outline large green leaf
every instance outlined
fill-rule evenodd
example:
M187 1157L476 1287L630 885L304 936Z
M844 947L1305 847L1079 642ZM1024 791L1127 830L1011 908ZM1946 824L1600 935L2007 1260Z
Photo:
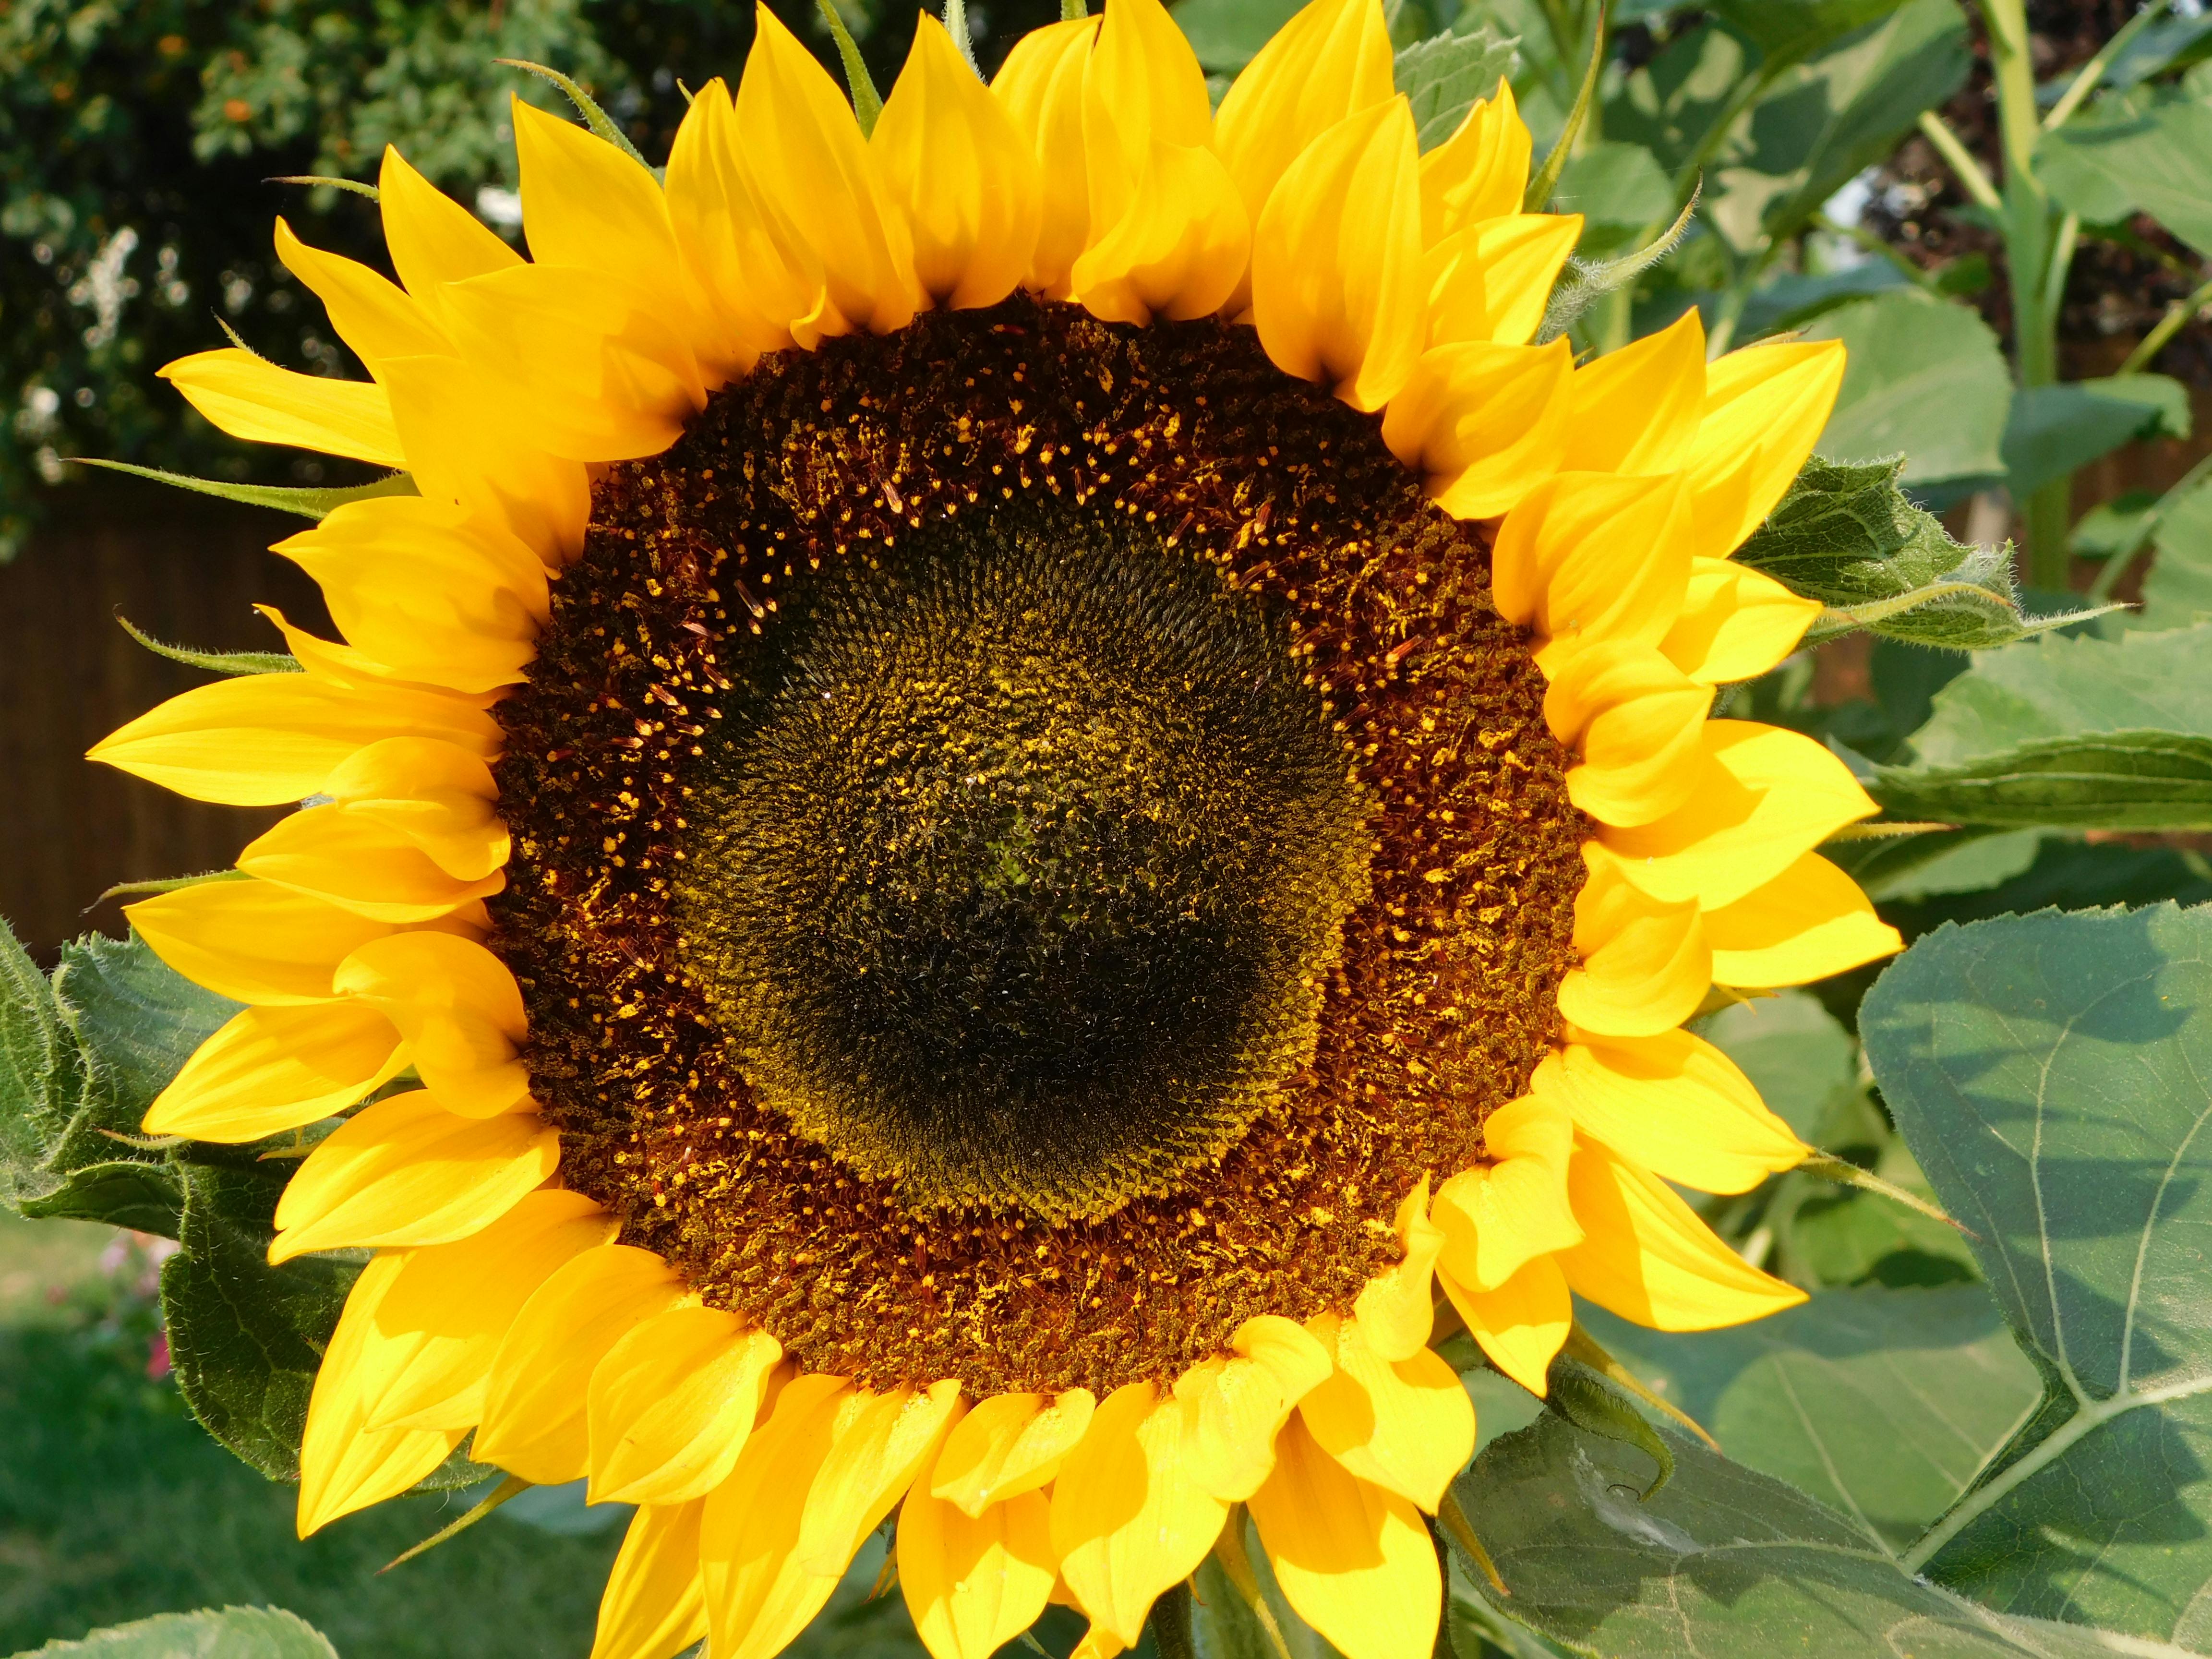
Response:
M1651 1480L1651 1459L1626 1443L1583 1432L1551 1413L1528 1429L1492 1443L1455 1484L1455 1492L1511 1595L1497 1605L1575 1652L1618 1659L1769 1659L1787 1653L1829 1659L2069 1659L2124 1651L2094 1631L2005 1617L1911 1577L1859 1527L1790 1486L1674 1437L1675 1476L1646 1503L1636 1498Z
M76 1054L46 981L9 927L0 924L0 1200L14 1201L52 1191L59 1178L45 1167L57 1099L70 1093Z
M1651 60L1628 75L1603 104L1604 130L1608 137L1646 148L1670 173L1686 163L1753 68L1753 55L1741 38L1709 22L1677 33Z
M1933 718L1913 737L1914 763L1875 769L1872 784L1878 799L1901 817L1984 824L2046 824L2087 829L2153 830L2212 827L2212 623L2162 632L2130 632L2116 641L2050 636L1984 655L1936 696Z
M2024 499L2045 483L2063 477L2134 439L2158 435L2187 437L2190 430L2188 393L2179 383L2162 375L2138 374L2016 390L2002 445L2007 486L2015 499Z
M1789 1482L1855 1519L1895 1549L1904 1549L1948 1508L2033 1412L2043 1394L2039 1373L2019 1351L1985 1289L1972 1284L1921 1289L1862 1288L1825 1291L1798 1308L1733 1329L1680 1335L1648 1331L1593 1310L1582 1315L1599 1340L1646 1382L1713 1432L1729 1457Z
M1784 73L1733 130L1711 179L1711 219L1733 245L1749 251L1797 234L1843 184L1887 155L1923 110L1941 105L1964 83L1969 64L1964 18L1954 0L1740 0L1728 21L1761 40L1769 64L1820 49L1850 28L1872 25Z
M2179 89L2142 88L2101 100L2064 125L2041 137L2033 162L2038 178L2063 206L2091 223L2111 223L2142 211L2201 253L2212 255L2212 88L2186 85Z
M1510 73L1516 58L1516 40L1501 38L1486 26L1468 33L1446 33L1412 44L1395 53L1395 78L1397 91L1407 97L1415 122L1419 149L1426 152L1456 132L1474 102L1493 97L1501 78Z
M1965 546L1953 540L1935 516L1913 505L1898 488L1900 464L1895 459L1856 465L1816 459L1809 460L1785 497L1738 551L1737 559L1829 607L1811 632L1814 638L1864 627L1889 640L1969 650L2001 645L2075 618L2074 615L2032 619L2023 617L2010 571L2009 550Z
M2156 556L2142 586L2142 611L2130 619L2131 625L2150 630L2185 627L2212 617L2212 480L2206 479L2174 499L2161 501L2156 509L2156 521L2152 535Z
M1999 474L2004 466L2000 447L2012 396L2011 381L1995 335L1972 309L1910 289L1884 294L1826 313L1807 329L1808 337L1842 339L1849 355L1837 406L1817 446L1818 454L1835 462L1864 462L1904 453L1903 483L1916 484Z
M312 1255L271 1267L265 1257L276 1207L289 1165L184 1166L185 1197L179 1252L163 1264L161 1289L172 1358L183 1396L201 1424L228 1449L272 1479L297 1480L300 1446L313 1376L361 1263L330 1255Z
M2212 912L2167 905L2132 912L2045 913L1943 928L1923 939L1885 973L1862 1005L1861 1028L1885 1100L1947 1208L1975 1231L1974 1249L2001 1309L2046 1378L2047 1402L1976 1488L1905 1557L1939 1581L2008 1611L2073 1620L2199 1650L2212 1641L2212 1290L2206 1247L2212 1223Z
M335 1650L324 1637L295 1614L276 1608L234 1607L185 1613L167 1613L96 1631L76 1641L53 1641L33 1651L41 1659L337 1659Z

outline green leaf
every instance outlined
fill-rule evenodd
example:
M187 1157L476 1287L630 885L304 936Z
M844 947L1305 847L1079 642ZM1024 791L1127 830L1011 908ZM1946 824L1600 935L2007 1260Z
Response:
M2069 549L2075 556L2096 558L2123 557L2133 553L2148 539L2158 521L2154 510L2160 499L2145 489L2130 489L2107 501L2100 503L2075 522L2069 534Z
M2142 610L2130 619L2131 626L2148 630L2185 627L2212 616L2212 478L2197 484L2177 499L2170 497L2158 503L2152 535L2156 556L2142 586Z
M272 1267L265 1259L275 1207L289 1167L185 1165L181 1250L162 1265L161 1285L163 1312L179 1386L195 1417L222 1445L271 1479L297 1480L300 1446L313 1377L360 1264L327 1255L307 1256Z
M21 1214L34 1218L68 1218L94 1221L175 1239L180 1229L183 1197L181 1182L174 1170L160 1164L120 1159L76 1169L62 1186L42 1197L27 1200L19 1206Z
M1825 1291L1802 1306L1734 1328L1686 1335L1650 1332L1594 1310L1581 1315L1604 1347L1716 1436L1729 1457L1795 1485L1901 1550L1949 1506L2036 1407L2043 1390L2039 1372L2021 1353L1986 1290L1974 1284L1920 1289L1860 1288Z
M80 1053L78 1088L65 1120L54 1121L46 1164L64 1172L114 1158L121 1149L101 1129L137 1136L145 1112L200 1043L240 1011L240 1006L195 985L166 965L134 934L125 941L94 934L64 947L51 985L58 1011Z
M1849 356L1836 407L1817 447L1818 454L1833 462L1869 462L1903 453L1902 483L1915 484L1998 474L2004 466L2000 447L2013 392L2011 380L1995 335L1972 309L1961 304L1932 300L1916 289L1902 289L1836 308L1818 318L1806 331L1808 337L1844 340Z
M1499 1607L1574 1652L1619 1659L1770 1659L1784 1652L1832 1659L2072 1659L2120 1652L2094 1632L2004 1617L1912 1577L1869 1534L1794 1488L1672 1433L1676 1477L1646 1504L1636 1500L1649 1461L1639 1450L1583 1432L1549 1412L1532 1427L1491 1443L1454 1488L1511 1594Z
M1743 40L1711 23L1705 23L1676 34L1652 59L1626 76L1603 105L1604 132L1610 137L1644 147L1670 174L1687 165L1715 120L1722 115L1736 91L1755 70ZM1621 21L1617 5L1613 14L1617 23Z
M1736 554L1738 562L1771 575L1800 595L1821 600L1830 610L1811 632L1814 639L1863 626L1886 638L1959 650L2002 645L2093 612L2028 620L2021 612L2010 572L2010 550L1965 546L1953 540L1935 516L1912 505L1898 487L1900 463L1893 459L1863 465L1837 464L1815 458L1808 462L1783 501Z
M1304 0L1184 0L1172 10L1201 66L1210 72L1232 76L1243 68L1273 35L1300 9Z
M1872 25L1783 74L1749 111L1737 119L1711 170L1711 221L1731 243L1745 252L1766 247L1802 233L1835 191L1865 169L1886 159L1923 111L1941 105L1964 84L1969 65L1964 18L1951 0L1735 0L1728 21L1766 43L1767 65L1790 61L1837 38L1843 28Z
M2212 623L2163 632L2130 632L2115 641L2050 636L1984 655L1936 696L1933 718L1914 736L1912 764L1875 768L1869 787L1884 805L1899 817L1978 824L2041 824L2082 829L2148 830L2212 827Z
M1407 98L1416 125L1419 149L1425 152L1446 141L1458 130L1474 103L1494 96L1500 79L1511 72L1516 56L1517 40L1502 38L1486 24L1470 33L1444 33L1412 44L1395 54L1395 89Z
M1969 829L1842 843L1826 848L1826 855L1845 870L1876 903L1925 899L1932 896L1985 890L2019 875L2033 866L2043 840L2042 830Z
M166 1613L94 1632L79 1640L51 1642L15 1659L338 1659L329 1641L295 1614L276 1608L230 1607L185 1613Z
M1599 1371L1563 1355L1553 1359L1547 1378L1547 1405L1588 1433L1638 1449L1648 1457L1655 1468L1646 1484L1637 1488L1638 1502L1647 1502L1671 1480L1676 1466L1669 1447L1626 1393L1614 1387Z
M56 1099L70 1091L74 1075L74 1049L47 982L9 928L0 925L0 1200L13 1201L54 1190L56 1178L44 1168L53 1122L62 1115Z
M2185 89L2141 88L2102 99L2039 141L2033 162L2038 179L2062 205L2090 224L2108 224L2145 212L2201 254L2212 255L2212 102Z
M1778 331L1798 329L1822 314L1863 298L1913 286L1905 274L1887 259L1870 258L1839 270L1813 275L1784 273L1753 290L1746 302L1738 325L1739 337L1749 342Z
M319 520L351 502L396 495L410 495L419 493L410 474L398 473L367 485L324 489L250 485L198 478L122 462L79 456L74 463L125 473L246 505L263 507Z
M2179 383L2162 375L2139 374L2015 390L2002 446L2008 488L2017 500L2133 440L2157 436L2187 437L2190 428L2188 392Z
M118 614L116 618L125 632L142 647L166 659L195 668L232 676L246 676L275 672L302 672L302 665L289 653L216 653L166 643L150 636Z
M1554 210L1583 214L1586 222L1579 248L1583 254L1608 252L1665 227L1677 213L1673 185L1647 149L1635 143L1601 140L1569 157L1552 198Z
M1707 9L1758 46L1769 58L1805 56L1898 10L1901 0L1715 0Z
M2046 1377L2047 1407L2014 1439L1988 1474L1905 1559L1937 1580L2004 1610L2095 1623L2139 1638L2201 1647L2212 1580L2212 1294L2204 1243L2212 1226L2212 911L2163 905L2136 912L2045 913L1943 928L1921 939L1884 974L1862 1005L1861 1026L1884 1097L1945 1206L1976 1232L1972 1246L2005 1317Z

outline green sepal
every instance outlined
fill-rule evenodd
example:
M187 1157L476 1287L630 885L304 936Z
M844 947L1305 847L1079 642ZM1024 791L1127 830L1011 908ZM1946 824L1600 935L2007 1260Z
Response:
M1565 333L1589 307L1603 295L1630 285L1646 270L1666 258L1683 240L1698 205L1702 185L1700 181L1671 226L1647 246L1605 261L1570 258L1565 279L1554 286L1536 337L1538 343L1546 343Z
M871 137L884 105L867 69L858 46L832 0L816 0L837 46L858 123L864 137Z
M1547 1406L1584 1431L1638 1448L1652 1459L1657 1471L1652 1481L1638 1494L1639 1501L1648 1501L1664 1487L1674 1472L1674 1451L1626 1394L1618 1390L1595 1370L1563 1354L1554 1358L1547 1376Z
M1610 10L1610 0L1600 0L1593 22L1590 57L1576 100L1555 143L1543 164L1529 181L1524 195L1523 212L1543 213L1593 104L1605 58L1606 29Z
M556 86L568 97L592 133L615 146L650 172L650 166L625 134L595 100L574 79L552 68L527 60L510 58L495 58L494 63L534 75Z
M229 676L239 677L281 672L292 673L305 672L297 659L287 653L218 653L166 643L150 636L118 613L117 622L142 647L160 656L186 665Z
M332 176L319 175L283 175L271 177L264 182L316 187L329 187L355 194L380 204L380 191L378 187L362 181Z
M358 501L388 496L413 495L419 493L410 475L401 471L365 485L329 489L251 485L199 478L115 460L72 457L75 464L120 472L248 506L264 507L319 520L340 507Z
M945 0L943 19L945 28L969 68L981 79L981 71L975 53L972 34L965 0Z

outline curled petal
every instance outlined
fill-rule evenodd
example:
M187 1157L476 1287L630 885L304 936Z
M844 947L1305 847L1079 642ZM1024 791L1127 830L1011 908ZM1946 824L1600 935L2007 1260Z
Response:
M1583 1032L1562 1051L1561 1077L1577 1129L1671 1182L1711 1193L1739 1194L1802 1161L1808 1151L1784 1122L1766 1108L1752 1084L1723 1053L1689 1032L1673 1030L1640 1037L1601 1037Z
M868 141L887 197L903 213L913 242L916 282L927 297L952 309L990 305L1006 297L1029 270L1037 240L1041 208L1037 161L1001 103L977 79L942 25L925 12L919 16L910 55Z
M1706 367L1705 406L1696 440L1685 458L1700 551L1718 556L1731 552L1766 518L1802 467L1833 409L1844 368L1845 349L1840 341L1765 343L1727 354Z
M1546 637L1536 659L1547 675L1556 674L1566 657L1584 646L1614 640L1657 646L1679 614L1691 568L1684 491L1678 480L1567 471L1540 483L1506 516L1498 532L1492 560L1493 595L1507 620L1527 623Z
M340 993L380 1013L405 1036L411 1057L425 1084L447 1109L470 1117L489 1117L510 1109L528 1093L528 1079L517 1052L526 1026L520 994L511 972L483 945L443 933L410 932L372 942L356 951L337 971L334 981Z
M672 1504L702 1498L730 1474L752 1428L782 1349L772 1336L744 1329L735 1316L721 1310L683 1304L647 1319L618 1339L591 1375L586 1400L590 1501Z
M1333 1363L1327 1347L1304 1328L1280 1316L1256 1316L1244 1322L1235 1336L1233 1358L1203 1363L1176 1381L1176 1398L1195 1409L1185 1452L1199 1485L1215 1498L1242 1502L1258 1488L1273 1468L1275 1440L1285 1420L1305 1396L1329 1376Z
M1161 143L1149 156L1129 206L1075 263L1071 275L1072 297L1103 320L1146 324L1157 318L1181 320L1208 315L1225 302L1244 273L1250 246L1249 227L1227 175L1210 150Z
M1049 1540L1049 1500L1041 1492L1029 1491L991 1505L976 1516L931 1494L927 1479L909 1491L900 1510L896 1547L900 1585L917 1631L933 1659L986 1659L1029 1628L1045 1610L1057 1573Z
M1515 507L1540 482L1557 471L1565 449L1565 390L1571 364L1571 348L1564 337L1539 347L1464 342L1427 349L1384 411L1382 438L1400 460L1424 475L1428 491L1443 510L1460 519L1491 518Z
M1405 1254L1398 1265L1364 1285L1354 1303L1354 1315L1363 1328L1366 1342L1376 1352L1391 1360L1407 1359L1426 1346L1432 1332L1434 1312L1433 1267L1443 1245L1443 1236L1430 1216L1428 1182L1425 1174L1398 1206L1393 1224Z
M1669 900L1655 897L1626 878L1615 861L1594 854L1585 843L1589 874L1577 900L1574 943L1583 963L1565 975L1557 997L1561 1013L1572 1023L1590 1030L1616 1036L1649 1036L1675 1027L1695 1012L1712 981L1711 956L1695 898Z
M1518 113L1510 80L1501 79L1494 98L1475 101L1454 136L1421 158L1421 186L1425 246L1431 246L1448 236L1482 222L1517 216L1526 192L1532 151L1532 137Z
M1705 915L1705 933L1712 947L1715 979L1724 985L1760 988L1808 983L1901 950L1901 935L1876 915L1871 902L1850 876L1817 854L1807 853L1771 882Z
M839 1419L833 1441L810 1493L797 1547L800 1565L811 1571L841 1577L866 1537L899 1501L924 1467L933 1462L957 1413L959 1384L944 1380L926 1389L855 1394Z
M1046 1486L1054 1477L1066 1452L1084 1437L1097 1405L1090 1390L1076 1387L1048 1400L1041 1394L1008 1394L981 1401L952 1427L933 1468L931 1492L971 1517L980 1516L993 1504Z
M1533 339L1541 323L1553 283L1581 235L1582 216L1517 215L1471 224L1429 246L1424 257L1424 273L1429 300L1429 346L1439 346L1468 339L1522 345Z
M1328 386L1357 410L1378 410L1403 388L1424 349L1426 318L1420 258L1418 149L1409 106L1398 97L1346 117L1312 142L1283 174L1255 222L1251 257L1252 309L1261 343L1272 361L1287 374Z
M1709 1329L1754 1319L1806 1300L1804 1292L1753 1267L1718 1237L1665 1182L1594 1140L1580 1139L1569 1179L1575 1207L1586 1231L1583 1243L1557 1258L1573 1291L1626 1319L1655 1328L1677 1331Z
M1440 1271L1440 1279L1448 1297L1484 1352L1502 1372L1539 1397L1547 1395L1548 1368L1571 1330L1573 1317L1571 1293L1557 1258L1543 1255L1531 1259L1505 1283L1490 1291L1478 1291L1462 1283L1448 1271Z
M505 887L504 873L497 870L472 880L458 880L429 859L417 846L384 824L334 803L302 811L283 819L240 853L236 866L260 880L303 891L375 920L395 923L424 921L444 916Z
M1544 714L1556 736L1578 748L1582 761L1566 774L1568 793L1576 806L1604 823L1634 824L1654 821L1680 806L1698 778L1701 729L1712 702L1711 689L1691 680L1656 650L1638 641L1614 641L1589 647L1570 658L1553 678L1545 696Z
M1476 1289L1489 1290L1502 1285L1533 1257L1570 1247L1582 1233L1568 1199L1567 1171L1572 1143L1572 1124L1565 1100L1556 1086L1554 1056L1539 1064L1529 1094L1493 1111L1483 1126L1489 1164L1455 1176L1440 1188L1433 1212L1444 1237L1440 1262L1455 1279Z
M1682 611L1659 648L1691 678L1708 686L1752 679L1777 665L1793 651L1824 607L1820 601L1799 598L1769 576L1723 560L1694 556Z
M1089 240L1090 212L1087 155L1083 131L1084 87L1089 58L1101 23L1097 18L1082 18L1045 26L1025 33L1013 46L991 88L1037 161L1040 216L1037 237L1024 279L1027 287L1049 298L1066 297L1073 268Z
M745 176L738 155L733 103L726 83L718 76L698 90L678 130L667 165L666 202L673 232L693 279L706 295L707 309L726 335L719 346L701 348L702 364L711 362L724 377L748 372L760 354L793 346L790 323L812 309L822 283L817 261L792 265Z
M364 747L331 773L324 792L349 816L375 823L416 848L438 868L459 880L473 880L502 866L509 854L509 836L492 805L496 792L489 767L481 759L449 744L422 738L393 738Z
M1160 148L1212 151L1212 118L1204 75L1183 34L1158 0L1120 0L1107 9L1085 66L1083 113L1091 245L1096 246L1148 194L1148 179L1155 187L1172 187L1175 181L1154 160ZM1241 203L1224 171L1221 191L1228 201Z
M1425 1346L1402 1359L1389 1361L1374 1351L1356 1319L1335 1322L1335 1370L1299 1403L1299 1415L1315 1441L1346 1471L1433 1514L1447 1486L1474 1455L1476 1425L1474 1407L1455 1370Z
M274 1215L278 1231L267 1253L274 1264L313 1251L345 1248L394 1248L450 1243L483 1230L553 1175L559 1161L559 1133L531 1112L474 1121L447 1113L428 1091L414 1091L371 1103L317 1145L288 1183Z

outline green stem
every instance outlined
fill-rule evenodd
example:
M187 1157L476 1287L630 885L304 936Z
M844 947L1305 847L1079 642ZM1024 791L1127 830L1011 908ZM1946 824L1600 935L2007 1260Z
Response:
M2144 371L2160 351L2199 309L2212 302L2212 280L2208 280L2183 299L2172 302L2157 324L2150 330L2115 372L2117 375L2129 375Z
M2044 131L2052 131L2063 125L2097 86L2112 61L2146 28L2166 11L2171 0L2152 0L2110 39L2081 70L2041 123Z
M1923 110L1917 120L1918 128L1978 204L1993 212L2002 211L2002 200L1995 185L1978 161L1936 112Z
M2020 386L2029 392L2057 382L2057 301L2064 283L2058 231L2050 199L2033 173L2033 156L2040 132L2024 0L1982 0L1997 100L2004 171L2002 205L2014 314L2015 367ZM2023 503L2029 582L2035 586L2060 591L2069 585L2068 533L2070 527L2070 477L2043 485Z

